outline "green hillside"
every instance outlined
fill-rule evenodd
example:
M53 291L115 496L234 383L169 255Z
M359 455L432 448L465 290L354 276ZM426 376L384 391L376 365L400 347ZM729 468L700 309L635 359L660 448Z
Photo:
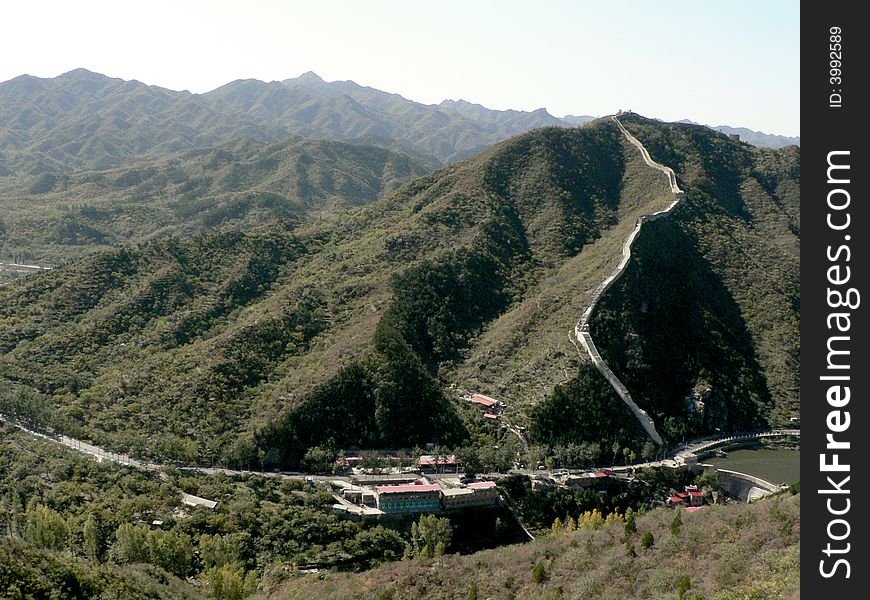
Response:
M310 446L412 447L434 441L444 445L490 443L502 433L456 402L446 386L473 387L508 401L508 418L530 425L542 444L586 443L592 461L609 455L612 442L641 451L644 442L629 411L583 363L568 335L595 287L619 262L621 245L640 215L660 210L672 200L665 178L645 164L611 121L602 120L581 129L544 128L507 141L469 159L420 178L390 196L343 214L325 214L321 222L271 224L254 231L154 240L140 246L106 251L0 291L0 375L15 402L50 407L49 421L68 430L141 455L264 467L295 465ZM684 431L737 428L785 411L789 398L777 384L792 377L790 347L780 341L796 339L798 307L787 308L788 287L773 285L773 271L797 272L797 255L787 252L795 239L797 155L793 150L760 152L709 130L630 119L625 123L647 142L654 158L677 168L689 200L672 221L686 232L681 250L696 260L698 289L723 279L714 294L681 295L685 311L710 316L695 337L726 331L716 348L726 359L721 365L702 355L684 365L665 364L652 352L634 357L628 368L676 370L678 377L657 388L631 374L626 380L659 423L672 419L662 435L675 442ZM735 419L694 423L680 402L711 365L720 371L710 376L721 412ZM733 261L744 254L760 262L755 288ZM595 333L611 354L626 334L609 327ZM762 312L740 285L762 294L775 310ZM704 227L733 232L714 246ZM643 231L641 243L656 248L658 228ZM549 430L538 426L566 413L576 416ZM626 277L607 302L618 303L632 278ZM725 218L751 220L745 236ZM674 302L674 290L661 286L655 293ZM609 322L603 308L592 326ZM627 308L631 325L643 319ZM718 153L734 161L720 166ZM770 250L775 237L783 252Z
M52 266L103 248L170 235L185 235L218 229L247 229L279 219L302 220L368 203L425 173L426 169L405 156L380 148L301 138L293 138L277 143L238 142L176 153L161 160L140 160L111 169L0 178L0 257L18 256L23 261Z

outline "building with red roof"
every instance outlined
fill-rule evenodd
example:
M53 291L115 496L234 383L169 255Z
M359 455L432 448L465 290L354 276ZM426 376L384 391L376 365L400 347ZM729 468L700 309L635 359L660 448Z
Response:
M423 472L434 473L446 473L450 472L457 473L462 464L461 460L457 459L455 455L441 456L437 457L430 455L423 455L418 459L417 463L419 467Z
M469 401L474 403L479 404L487 408L491 408L497 406L498 402L494 399L484 395L480 394L474 394L470 396Z
M688 495L690 506L697 507L703 505L704 501L704 493L700 491L695 490L693 491L689 491Z
M379 509L386 513L415 512L439 512L441 508L441 502L442 486L435 484L414 483L416 484L378 486L376 490Z

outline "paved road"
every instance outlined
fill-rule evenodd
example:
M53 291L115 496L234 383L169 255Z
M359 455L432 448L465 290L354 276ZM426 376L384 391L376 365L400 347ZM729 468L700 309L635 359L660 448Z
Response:
M642 143L629 133L615 115L612 118L629 142L638 148L646 165L663 172L668 179L671 191L677 197L666 209L638 218L634 228L622 246L622 258L614 271L594 291L589 303L574 329L574 337L586 351L594 364L633 413L649 436L659 445L663 445L663 441L656 429L653 419L634 402L627 388L609 368L598 351L590 334L588 324L595 307L603 295L625 272L631 257L631 247L639 234L644 223L666 216L684 199L684 192L680 189L674 172L671 168L653 161Z

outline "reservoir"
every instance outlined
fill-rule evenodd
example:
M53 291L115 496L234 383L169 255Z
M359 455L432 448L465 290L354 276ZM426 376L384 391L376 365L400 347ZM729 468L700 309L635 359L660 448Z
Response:
M718 468L726 469L740 472L755 476L775 484L784 483L791 485L800 481L800 447L790 448L769 448L761 447L759 448L744 448L727 451L727 457L718 457L712 456L703 460L702 462L711 464Z

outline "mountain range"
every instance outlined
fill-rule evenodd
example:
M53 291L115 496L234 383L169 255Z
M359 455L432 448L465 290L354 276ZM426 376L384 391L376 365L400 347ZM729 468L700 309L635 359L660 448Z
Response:
M401 151L431 169L474 154L507 137L545 126L579 126L594 117L568 115L560 120L541 109L535 111L493 110L461 100L446 100L438 105L426 105L349 81L326 82L312 72L282 81L237 80L202 95L108 77L79 68L49 80L25 75L0 83L0 175L58 173L85 168L107 168L140 158L156 158L166 154L246 138L260 142L280 141L291 135L348 141ZM776 147L794 140L747 131L743 132L744 140L757 145Z
M742 141L756 146L770 148L779 148L791 145L800 146L800 136L793 137L772 134L756 131L743 127L733 127L724 125L714 126L706 126L705 126L728 135L738 135ZM683 123L698 125L696 122L685 119L678 122Z

